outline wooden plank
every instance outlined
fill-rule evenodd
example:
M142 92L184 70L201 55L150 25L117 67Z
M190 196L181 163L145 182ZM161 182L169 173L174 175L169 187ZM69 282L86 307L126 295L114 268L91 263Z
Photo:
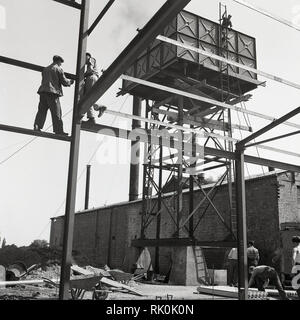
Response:
M0 281L0 288L1 286L5 286L12 285L10 286L17 285L24 285L29 284L27 285L34 284L42 284L46 281L44 280L37 279L35 280L27 280L11 281ZM57 280L51 280L51 282L57 282Z
M231 298L238 299L238 288L234 287L220 286L199 286L197 289L198 292L202 294L206 294L214 296L218 296ZM249 299L255 299L253 298L262 299L266 299L269 293L265 292L260 292L256 289L249 289L248 298Z
M94 273L92 271L88 270L85 269L80 267L77 265L72 265L71 268L72 271L81 275L90 276L90 275L94 275Z
M100 281L101 283L114 287L122 289L126 289L127 290L130 292L140 296L145 296L142 292L124 284L122 284L118 282L105 278L102 278Z
M200 286L196 289L199 293L225 297L234 298L238 299L238 288L234 287L224 286ZM251 299L259 298L262 299L266 299L268 296L279 297L279 293L278 290L274 289L268 289L267 288L265 292L258 291L258 289L254 288L250 288L248 298ZM289 290L285 290L286 293L288 297L296 297L297 295L296 291Z

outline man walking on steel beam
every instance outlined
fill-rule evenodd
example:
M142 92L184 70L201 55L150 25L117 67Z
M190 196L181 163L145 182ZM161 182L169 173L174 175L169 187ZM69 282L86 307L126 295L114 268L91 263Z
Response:
M84 93L86 94L94 85L98 80L99 76L96 59L92 57L91 53L86 53L86 65L85 80L85 84ZM108 109L106 107L102 105L95 104L88 110L87 115L88 120L86 123L92 125L96 123L95 119L94 110L99 112L98 117L101 117L106 109Z
M40 98L38 109L34 124L34 131L41 131L45 123L48 110L49 108L51 113L54 133L57 134L67 136L68 134L64 132L63 128L62 113L59 97L63 96L62 86L69 87L74 83L74 80L69 80L67 79L61 66L64 61L65 60L61 57L56 54L53 58L53 63L44 69L42 73L42 82L40 87L38 91Z

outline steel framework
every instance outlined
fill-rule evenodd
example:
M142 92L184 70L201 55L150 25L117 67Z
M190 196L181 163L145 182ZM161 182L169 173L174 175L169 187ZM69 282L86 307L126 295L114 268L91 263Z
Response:
M73 111L72 130L71 137L63 137L47 133L42 133L23 128L14 127L2 124L0 126L0 130L46 138L70 143L69 167L64 227L63 250L59 298L63 300L69 299L69 286L75 211L76 187L81 130L109 135L140 142L154 146L151 134L142 134L138 137L129 134L131 132L117 128L100 125L89 126L80 123L80 115L85 113L111 86L126 70L146 47L153 41L170 21L188 4L191 0L168 0L113 63L104 73L93 88L83 96L85 56L88 37L114 2L110 1L89 29L88 27L90 0L82 0L80 4L74 1L66 0L52 0L80 11L80 19L78 43L76 75L67 74L68 77L76 80ZM299 112L298 111L272 124L262 131L237 144L236 152L222 148L211 148L205 145L204 152L207 161L216 161L223 165L227 166L229 161L236 161L236 180L237 186L236 190L237 200L239 264L240 268L239 286L241 299L247 299L247 277L246 273L247 261L245 260L246 228L245 189L243 168L245 162L287 170L300 173L300 166L244 155L244 151L250 141ZM159 227L157 227L157 239L153 240L152 245L157 247L177 243L178 245L196 243L195 239L192 239L192 230L195 222L192 220L194 204L190 200L189 238L178 239L179 228L175 232L176 239L159 239ZM171 139L167 141L163 137L156 143L159 147L160 156L159 161L159 170L162 171L162 146L172 147L181 152L182 140ZM44 67L5 57L0 56L0 62L35 71L41 72ZM182 186L178 183L177 196L178 200L176 206L177 210L176 225L179 226L180 218ZM184 172L183 168L180 164L171 169L181 178ZM192 155L196 155L197 149L197 143L193 137L189 144L192 151ZM214 246L233 246L236 242L229 243L215 243ZM144 239L144 243L140 242L136 243L137 246L150 245L149 240ZM147 112L151 111L151 116L155 115L152 104ZM209 246L214 245L203 241L200 245ZM159 191L160 202L159 206L163 207L163 201ZM183 123L182 114L179 114L179 123ZM159 190L161 190L161 179L159 179ZM192 187L190 187L190 194L194 193ZM147 174L151 180L151 175ZM100 129L109 129L104 131Z
M42 133L32 130L4 125L0 124L0 130L65 141L70 143L69 166L66 207L65 214L63 245L63 251L60 286L59 299L64 300L69 298L70 280L70 273L74 224L76 192L76 185L78 170L78 163L80 140L80 134L81 128L80 115L83 114L102 96L144 49L160 32L171 20L180 11L191 1L189 0L168 0L163 6L146 25L120 55L107 71L103 75L96 84L94 88L83 97L85 57L88 37L114 2L110 0L107 5L97 18L90 28L88 27L89 17L90 0L83 0L79 3L69 0L52 0L61 4L80 10L80 21L78 43L76 75L67 74L68 77L76 80L75 88L71 137L63 137L49 133ZM0 62L35 71L41 72L43 67L6 57L0 56Z

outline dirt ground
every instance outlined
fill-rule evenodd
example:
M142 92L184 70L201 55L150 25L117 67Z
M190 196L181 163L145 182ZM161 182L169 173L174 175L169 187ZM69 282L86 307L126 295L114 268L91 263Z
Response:
M166 285L154 285L137 283L133 286L145 295L143 296L139 296L127 293L119 292L109 292L106 300L231 300L227 298L215 297L208 295L197 294L197 287L170 286ZM25 286L17 286L9 288L0 288L0 300L54 300L58 299L58 288L48 288L43 285L33 286L35 285L27 285ZM87 290L82 300L92 300L92 292Z
M237 300L235 299L197 293L197 286L172 286L160 283L143 283L136 281L130 281L128 285L144 294L140 296L126 292L121 292L113 290L109 290L106 300ZM37 285L21 285L2 288L0 286L0 300L57 300L59 293L58 285L57 285L45 283ZM23 280L40 280L44 278L53 280L58 284L60 276L60 266L56 265L51 266L44 269L45 270L40 269L33 271ZM92 300L93 296L93 291L86 291L83 296L83 300ZM77 278L73 273L72 278ZM277 300L271 298L269 300Z

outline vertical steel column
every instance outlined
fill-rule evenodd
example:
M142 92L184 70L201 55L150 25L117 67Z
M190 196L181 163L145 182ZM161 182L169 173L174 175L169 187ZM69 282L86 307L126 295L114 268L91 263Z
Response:
M227 167L227 172L228 192L229 196L230 212L230 223L231 231L233 235L236 239L237 234L236 205L235 196L234 191L235 193L233 182L234 184L234 176L235 168L234 161L230 160L226 160L230 163ZM232 132L232 123L231 110L229 109L227 110L228 114L228 135L231 139L233 137ZM228 150L226 151L234 152L233 142L229 142L228 145Z
M129 197L129 201L134 201L138 199L139 193L139 187L140 153L140 142L138 141L132 141L131 146L131 153L130 176ZM137 116L141 116L141 112L142 102L141 98L134 96L133 97L133 115ZM141 128L141 121L137 120L133 120L132 123L132 130L136 129ZM134 160L138 160L138 163L132 161Z
M176 237L180 238L180 223L182 218L183 202L183 187L182 183L183 177L183 166L184 144L183 133L181 130L178 131L179 137L178 141L182 142L179 148L178 152L177 179L177 218L176 216L177 229L175 233ZM178 97L178 125L182 126L183 124L183 110L184 98L182 97Z
M164 146L160 145L159 164L159 176L158 189L159 187L158 197L157 202L158 200L158 206L157 210L158 214L156 220L156 239L159 240L160 238L161 227L162 201L162 187L163 189L162 180L162 176L163 172L162 168L163 154L163 147ZM156 274L159 274L160 270L159 269L159 253L160 255L159 247L155 247L155 267L154 269ZM162 140L162 138L159 139Z
M91 165L87 165L86 179L86 183L85 198L85 210L88 210L89 208L89 203L90 187L90 181L91 169Z
M71 266L74 225L76 195L77 183L78 165L80 138L80 134L81 126L78 115L78 103L83 92L84 80L85 56L86 52L88 33L87 35L90 3L90 0L82 0L82 5L80 18L79 39L78 43L77 62L76 74L77 80L75 86L74 104L72 126L72 137L70 149L69 161L68 184L67 189L66 208L64 222L64 228L63 247L61 271L59 298L61 300L65 300L69 299L70 279Z
M191 214L194 210L194 175L190 175L189 180L189 214ZM193 162L196 156L196 134L194 133L192 133L192 160ZM189 221L189 237L193 239L194 237L194 216L192 216ZM195 168L197 163L193 163L191 166L191 168ZM191 126L191 128L194 128L194 126Z
M146 143L144 145L144 153L143 174L143 191L141 221L141 239L145 239L145 233L146 229L145 224L147 214L148 206L148 194L149 190L148 189L149 183L147 183L148 179L147 175L148 169L149 151L150 145ZM147 99L145 107L145 118L149 118L149 104ZM149 124L147 121L145 124L145 129L147 133L149 128Z
M247 250L247 231L246 208L246 192L245 187L244 164L244 149L237 148L236 153L236 190L237 212L237 216L238 224L237 222L238 253L238 269L239 275L238 279L239 299L242 300L248 300L248 273Z

